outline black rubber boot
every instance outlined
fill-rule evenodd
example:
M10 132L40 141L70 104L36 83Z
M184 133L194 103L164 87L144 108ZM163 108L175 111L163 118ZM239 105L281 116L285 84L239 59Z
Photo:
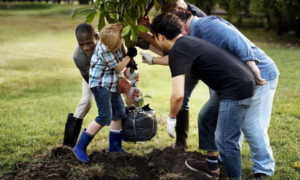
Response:
M174 145L173 144L173 148L178 147L188 148L188 140L189 122L189 111L187 110L180 110L178 114L177 115L177 123L175 128L176 134L176 141Z
M68 116L65 128L63 144L64 145L74 148L73 147L76 145L79 134L80 133L83 120L81 119L75 118L71 112Z

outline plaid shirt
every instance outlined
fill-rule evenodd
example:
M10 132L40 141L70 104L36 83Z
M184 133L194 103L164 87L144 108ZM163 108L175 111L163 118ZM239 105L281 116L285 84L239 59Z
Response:
M91 88L100 86L105 88L112 92L117 92L118 80L118 72L114 70L114 67L121 61L124 56L120 48L117 52L112 52L108 51L107 47L99 40L95 49L93 55L91 59L89 74L89 87Z

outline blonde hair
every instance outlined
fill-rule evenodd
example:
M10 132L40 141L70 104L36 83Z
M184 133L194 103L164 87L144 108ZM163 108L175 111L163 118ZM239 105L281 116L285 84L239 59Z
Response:
M100 37L100 41L105 45L106 45L108 50L112 52L118 51L123 43L123 41L121 37L121 32L123 28L123 25L119 23L116 24L109 24L103 27L100 32L99 37Z

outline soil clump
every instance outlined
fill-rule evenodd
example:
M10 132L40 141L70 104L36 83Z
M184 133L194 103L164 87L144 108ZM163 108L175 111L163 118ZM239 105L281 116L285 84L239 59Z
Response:
M94 152L89 155L91 162L88 164L84 164L78 161L72 153L72 149L65 146L53 148L50 153L36 157L35 162L15 163L15 169L0 176L0 179L47 179L52 180L64 179L73 180L78 179L95 180L99 179L108 180L129 180L133 179L152 180L171 180L175 179L200 180L210 180L207 176L201 173L195 172L189 169L185 165L185 160L188 158L196 158L201 160L205 159L201 153L197 152L188 152L181 148L175 148L167 147L163 150L157 149L153 149L153 151L143 156L123 153L112 153L105 150ZM227 179L226 173L222 167L219 180Z

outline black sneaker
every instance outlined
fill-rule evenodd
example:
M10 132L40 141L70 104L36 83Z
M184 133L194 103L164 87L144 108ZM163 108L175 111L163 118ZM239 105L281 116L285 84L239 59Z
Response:
M203 173L208 177L214 180L218 180L220 172L220 171L219 167L217 170L213 171L208 169L206 163L206 161L199 161L191 159L187 159L185 162L186 166L190 169L194 171Z
M267 179L267 175L263 173L258 173L254 174L253 178L250 180L263 180Z

